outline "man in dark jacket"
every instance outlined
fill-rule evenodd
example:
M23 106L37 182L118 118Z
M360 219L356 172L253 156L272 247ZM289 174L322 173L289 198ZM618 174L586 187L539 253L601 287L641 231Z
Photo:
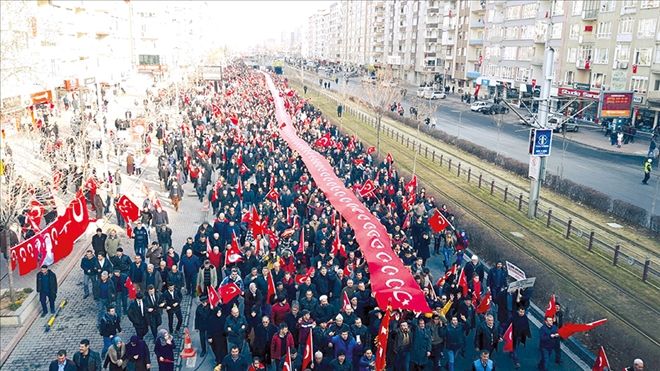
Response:
M155 340L156 339L158 328L162 322L162 309L164 306L164 302L162 302L161 293L160 291L156 291L155 287L152 285L147 285L147 292L144 299L147 315L147 319L148 325Z
M414 337L413 333L410 329L410 325L406 322L400 322L399 329L395 330L393 334L394 338L392 343L393 349L395 355L394 366L396 370L409 371L410 367L411 352L413 347Z
M73 357L73 361L76 367L76 371L101 371L102 367L102 362L99 353L94 351L90 349L90 343L88 339L81 339L79 347L79 352L75 353Z
M538 366L539 370L545 371L548 370L548 364L552 353L556 346L556 344L559 340L559 335L557 332L557 328L554 324L553 318L548 317L545 320L539 331L540 343L539 345L540 349L540 360Z
M196 307L194 328L199 332L199 337L200 341L201 349L200 357L204 357L207 352L208 326L208 322L211 315L211 309L208 303L208 298L205 294L200 297L200 304Z
M66 357L66 350L58 350L57 359L52 361L49 366L49 371L76 371L76 367L73 361Z
M85 255L81 261L80 266L83 271L83 281L84 297L82 298L87 298L89 295L89 286L91 285L92 289L97 275L95 268L96 261L93 250L88 249Z
M495 267L491 268L489 272L487 282L491 292L493 296L494 296L500 293L500 291L506 288L507 282L507 272L508 271L504 270L502 262L498 261Z
M108 272L104 271L101 275L100 279L95 282L93 289L93 293L94 299L97 303L98 315L98 319L101 319L106 310L108 305L115 302L116 291L112 281L109 278Z
M524 307L518 307L517 314L513 316L512 321L513 350L510 354L516 369L520 368L520 365L517 353L518 351L518 347L520 344L525 345L527 338L531 337L531 333L528 319L526 315Z
M196 255L193 255L193 250L189 249L185 251L185 255L180 258L179 266L180 270L184 273L185 281L186 293L191 296L194 295L196 287L197 275L201 266L201 263L199 259Z
M492 315L490 314L485 316L485 321L478 326L474 340L475 351L488 351L491 356L492 352L497 349L498 344L502 339L500 336L500 326L495 321Z
M116 255L110 258L110 262L112 263L113 269L117 269L121 271L122 274L128 275L130 268L132 263L130 257L124 254L123 248L119 247L117 251Z
M163 295L163 300L168 317L168 324L170 333L174 333L173 320L174 316L177 316L177 321L176 332L179 332L181 328L183 319L180 305L182 300L182 295L180 291L176 290L174 284L168 284L168 289Z
M464 353L465 340L464 329L464 324L459 322L457 316L452 316L450 323L447 327L446 338L445 345L446 343L447 357L448 365L450 370L454 369L455 358L459 353L463 355Z
M122 331L119 317L116 315L114 306L110 305L107 310L101 318L98 325L100 335L103 337L103 348L101 354L101 358L104 359L108 348L112 345L114 336Z
M277 327L271 323L269 316L263 316L261 324L254 327L254 337L251 346L252 354L261 358L267 365L270 364L270 356L269 352L270 348L270 343L273 337L278 331Z
M45 317L48 313L46 301L47 299L49 302L51 315L55 313L55 303L58 287L57 279L55 273L50 270L47 265L42 265L40 272L37 273L36 278L36 290L39 294L42 311L41 317Z
M141 255L144 259L144 255L149 243L149 233L147 229L143 226L141 221L139 219L136 223L136 227L133 229L134 249L136 255Z
M117 315L121 320L122 315L126 315L128 304L128 290L126 286L127 275L115 268L112 275L110 279L115 289L115 304Z
M227 346L224 327L225 318L219 306L213 310L209 319L207 334L209 343L215 357L215 365L221 364L221 363L227 353Z
M431 356L433 364L432 371L439 371L441 367L445 342L447 331L446 327L440 315L436 313L437 314L433 314L432 323L428 326L430 331L431 339Z
M103 233L101 228L97 228L95 234L92 238L92 247L94 251L95 255L97 255L102 252L106 254L105 246L105 242L107 238L107 235Z
M142 340L148 331L148 315L145 303L144 302L144 296L142 292L138 292L135 300L131 302L128 308L127 314L129 319L133 325L135 329L137 336Z
M412 365L411 369L414 371L424 371L431 355L432 346L431 343L431 335L424 318L421 317L417 319L417 326L414 327L414 333L412 347L411 361Z

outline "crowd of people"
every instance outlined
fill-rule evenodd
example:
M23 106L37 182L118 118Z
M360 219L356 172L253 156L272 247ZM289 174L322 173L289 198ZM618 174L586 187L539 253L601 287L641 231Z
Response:
M99 354L89 349L89 341L84 339L71 362L62 350L50 368L69 363L79 370L124 369L146 370L157 361L160 370L174 370L176 345L172 336L181 332L183 295L193 296L194 326L200 341L199 357L211 357L222 370L282 370L286 366L291 370L376 370L377 354L386 344L376 344L384 316L390 317L386 359L387 370L454 370L458 357L468 357L473 370L520 368L518 352L531 338L538 337L540 352L539 369L548 370L552 362L562 362L557 329L562 323L561 308L535 332L528 319L531 289L508 292L507 270L500 261L488 270L476 255L466 256L470 238L450 211L414 183L400 176L392 161L380 158L356 138L340 132L311 104L288 88L286 80L273 75L300 137L326 157L346 186L357 191L370 178L376 189L362 200L390 233L393 249L411 270L433 312L421 313L377 307L371 287L369 269L351 228L332 207L296 153L279 137L273 102L262 74L238 64L227 68L220 89L203 83L181 92L180 107L186 119L179 127L159 126L158 176L176 211L185 185L191 183L199 201L210 208L213 217L193 231L172 230L160 200L154 196L144 199L139 220L132 226L134 254L129 257L127 246L119 245L116 231L98 231L80 265L84 273L85 298L89 295L89 285L98 308L97 320L104 347ZM439 233L430 228L428 218L438 209L453 225ZM501 351L504 333L511 323L514 351L493 361L494 354ZM187 236L185 244L178 249L172 242L172 234ZM121 317L127 315L135 331L121 328ZM235 284L241 294L233 297L222 290ZM430 264L439 260L445 271L432 272ZM318 145L319 138L330 135L332 146ZM133 334L126 343L123 334ZM145 339L155 344L150 350Z

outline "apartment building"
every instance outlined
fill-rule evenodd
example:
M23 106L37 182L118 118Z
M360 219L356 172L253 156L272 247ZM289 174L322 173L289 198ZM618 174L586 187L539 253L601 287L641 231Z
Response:
M658 125L660 106L660 0L629 0L624 1L606 0L584 0L567 2L565 9L568 27L564 30L562 47L565 52L561 62L561 69L557 78L558 96L579 95L586 98L584 102L575 103L571 108L574 112L585 111L578 116L589 121L595 121L599 118L598 105L591 102L597 100L601 91L612 91L633 92L633 111L632 120L635 125L643 129L649 129ZM589 107L585 108L588 103L592 103Z

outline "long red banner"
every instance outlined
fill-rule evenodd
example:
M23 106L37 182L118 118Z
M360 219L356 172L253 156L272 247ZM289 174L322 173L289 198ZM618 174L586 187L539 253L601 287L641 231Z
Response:
M301 157L317 185L324 193L331 204L344 218L355 232L356 240L368 264L371 277L371 284L379 307L387 309L388 303L395 309L403 309L427 313L431 311L419 286L414 279L410 271L403 264L400 258L392 251L390 238L385 228L380 222L357 198L354 193L347 189L335 174L331 166L323 156L314 150L303 140L298 136L277 89L269 76L264 74L269 89L274 99L280 136L286 140L290 148L298 153Z
M11 262L13 271L17 269L20 275L24 275L29 273L43 264L52 264L66 257L72 252L75 241L85 232L90 221L85 197L80 193L75 199L71 201L63 215L57 217L57 219L35 235L15 246L11 248Z

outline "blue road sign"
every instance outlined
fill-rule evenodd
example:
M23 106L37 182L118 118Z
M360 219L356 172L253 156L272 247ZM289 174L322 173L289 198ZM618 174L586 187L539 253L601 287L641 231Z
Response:
M551 151L552 133L552 129L532 129L530 136L530 154L534 156L549 156Z

